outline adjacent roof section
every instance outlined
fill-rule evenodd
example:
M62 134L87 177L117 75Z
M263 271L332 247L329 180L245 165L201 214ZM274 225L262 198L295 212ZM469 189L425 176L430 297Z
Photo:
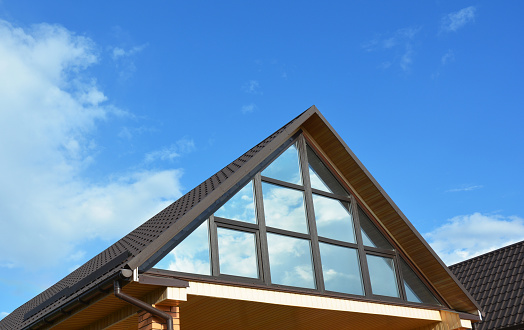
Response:
M466 288L482 307L483 315L483 321L477 324L476 329L484 330L491 329L524 329L524 241L511 245L453 265L449 267Z

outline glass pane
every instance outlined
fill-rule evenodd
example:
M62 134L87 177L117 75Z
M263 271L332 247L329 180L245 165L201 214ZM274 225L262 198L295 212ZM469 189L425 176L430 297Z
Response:
M217 227L219 258L220 273L223 274L257 278L258 274L255 239L255 234L251 233Z
M301 185L302 183L300 168L298 151L295 145L293 144L276 159L265 169L264 169L260 175L283 181L296 184Z
M404 281L404 287L406 292L407 300L413 302L432 304L437 305L441 305L432 293L411 268L405 261L401 259L401 265L402 273Z
M309 145L307 147L307 154L309 165L309 172L311 184L312 188L340 195L349 196L345 189L342 186L327 167L322 161L315 153Z
M399 297L399 294L396 279L394 264L394 262L392 258L381 257L372 255L367 255L367 259L372 290L372 294L395 297Z
M251 181L249 183L224 204L220 209L215 212L215 216L234 220L243 221L251 223L256 223L255 209L254 205L253 192L253 185Z
M393 247L391 245L382 234L376 227L366 214L359 207L359 218L361 229L362 236L364 245L367 246L380 248L393 250Z
M211 275L209 243L208 226L208 221L205 221L187 237L181 242L167 255L158 263L154 266L157 268L196 274Z
M311 259L311 253L310 242L307 240L269 233L267 235L269 255L271 283L306 288L315 288L315 283Z
M324 243L320 243L320 250L325 288L326 290L359 295L363 295L364 293L360 268L358 257L358 253L356 249L342 247Z
M279 186L263 182L262 184L264 209L266 225L272 227L303 233L308 233L306 215L304 205L304 192Z
M352 243L356 243L353 227L353 221L351 216L349 203L313 194L313 199L316 223L317 227L318 235L324 237Z

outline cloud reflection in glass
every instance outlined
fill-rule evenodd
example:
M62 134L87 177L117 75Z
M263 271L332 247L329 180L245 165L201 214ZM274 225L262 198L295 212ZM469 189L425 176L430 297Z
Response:
M264 209L266 224L266 226L303 233L308 233L307 223L304 205L304 193L301 191L287 188L263 182L262 185Z
M155 266L157 268L189 273L207 275L211 275L209 243L208 226L208 221L202 222L202 224L180 243Z
M253 195L253 185L251 180L247 185L238 192L219 209L215 212L215 216L219 217L224 218L252 223L256 223L256 219Z
M276 234L268 233L267 236L269 255L271 279L272 283L276 284L307 288L315 288L315 284L311 259L311 253L310 242L307 240L290 237Z
M251 233L228 229L217 227L219 261L220 273L223 274L247 277L258 278L255 237L255 233Z

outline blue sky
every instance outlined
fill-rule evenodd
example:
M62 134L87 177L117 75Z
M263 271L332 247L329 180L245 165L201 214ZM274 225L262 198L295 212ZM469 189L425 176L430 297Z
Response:
M91 258L314 103L405 214L448 264L524 239L524 129L524 47L522 43L524 4L518 1L423 1L287 2L202 2L152 1L146 4L130 1L56 1L0 0L0 237L0 319Z

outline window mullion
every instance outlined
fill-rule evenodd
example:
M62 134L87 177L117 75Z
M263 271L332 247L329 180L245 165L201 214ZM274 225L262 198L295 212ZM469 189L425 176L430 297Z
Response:
M312 257L316 286L319 291L324 292L325 290L324 282L321 264L319 243L315 217L313 203L311 185L309 174L308 162L306 152L306 146L304 138L302 134L297 141L302 175L305 192L305 204L307 220L308 220L309 233L311 237L311 243Z
M364 290L365 296L370 297L372 296L371 284L368 265L367 264L367 259L362 237L360 223L358 215L358 205L355 198L351 193L350 197L351 201L351 210L353 218L354 228L358 247L358 251L360 263L363 282L364 286Z
M211 272L212 276L219 276L220 273L219 268L218 246L217 227L212 214L209 218L209 230L210 246L211 268Z
M397 279L397 284L401 299L408 301L407 300L407 296L405 290L403 278L401 270L400 259L399 253L396 249L394 258L395 268Z
M260 172L254 176L254 188L255 204L257 220L259 228L259 241L258 245L259 249L259 254L260 266L259 273L263 280L266 285L271 284L271 280L268 248L266 231L265 218L263 203L261 179Z

